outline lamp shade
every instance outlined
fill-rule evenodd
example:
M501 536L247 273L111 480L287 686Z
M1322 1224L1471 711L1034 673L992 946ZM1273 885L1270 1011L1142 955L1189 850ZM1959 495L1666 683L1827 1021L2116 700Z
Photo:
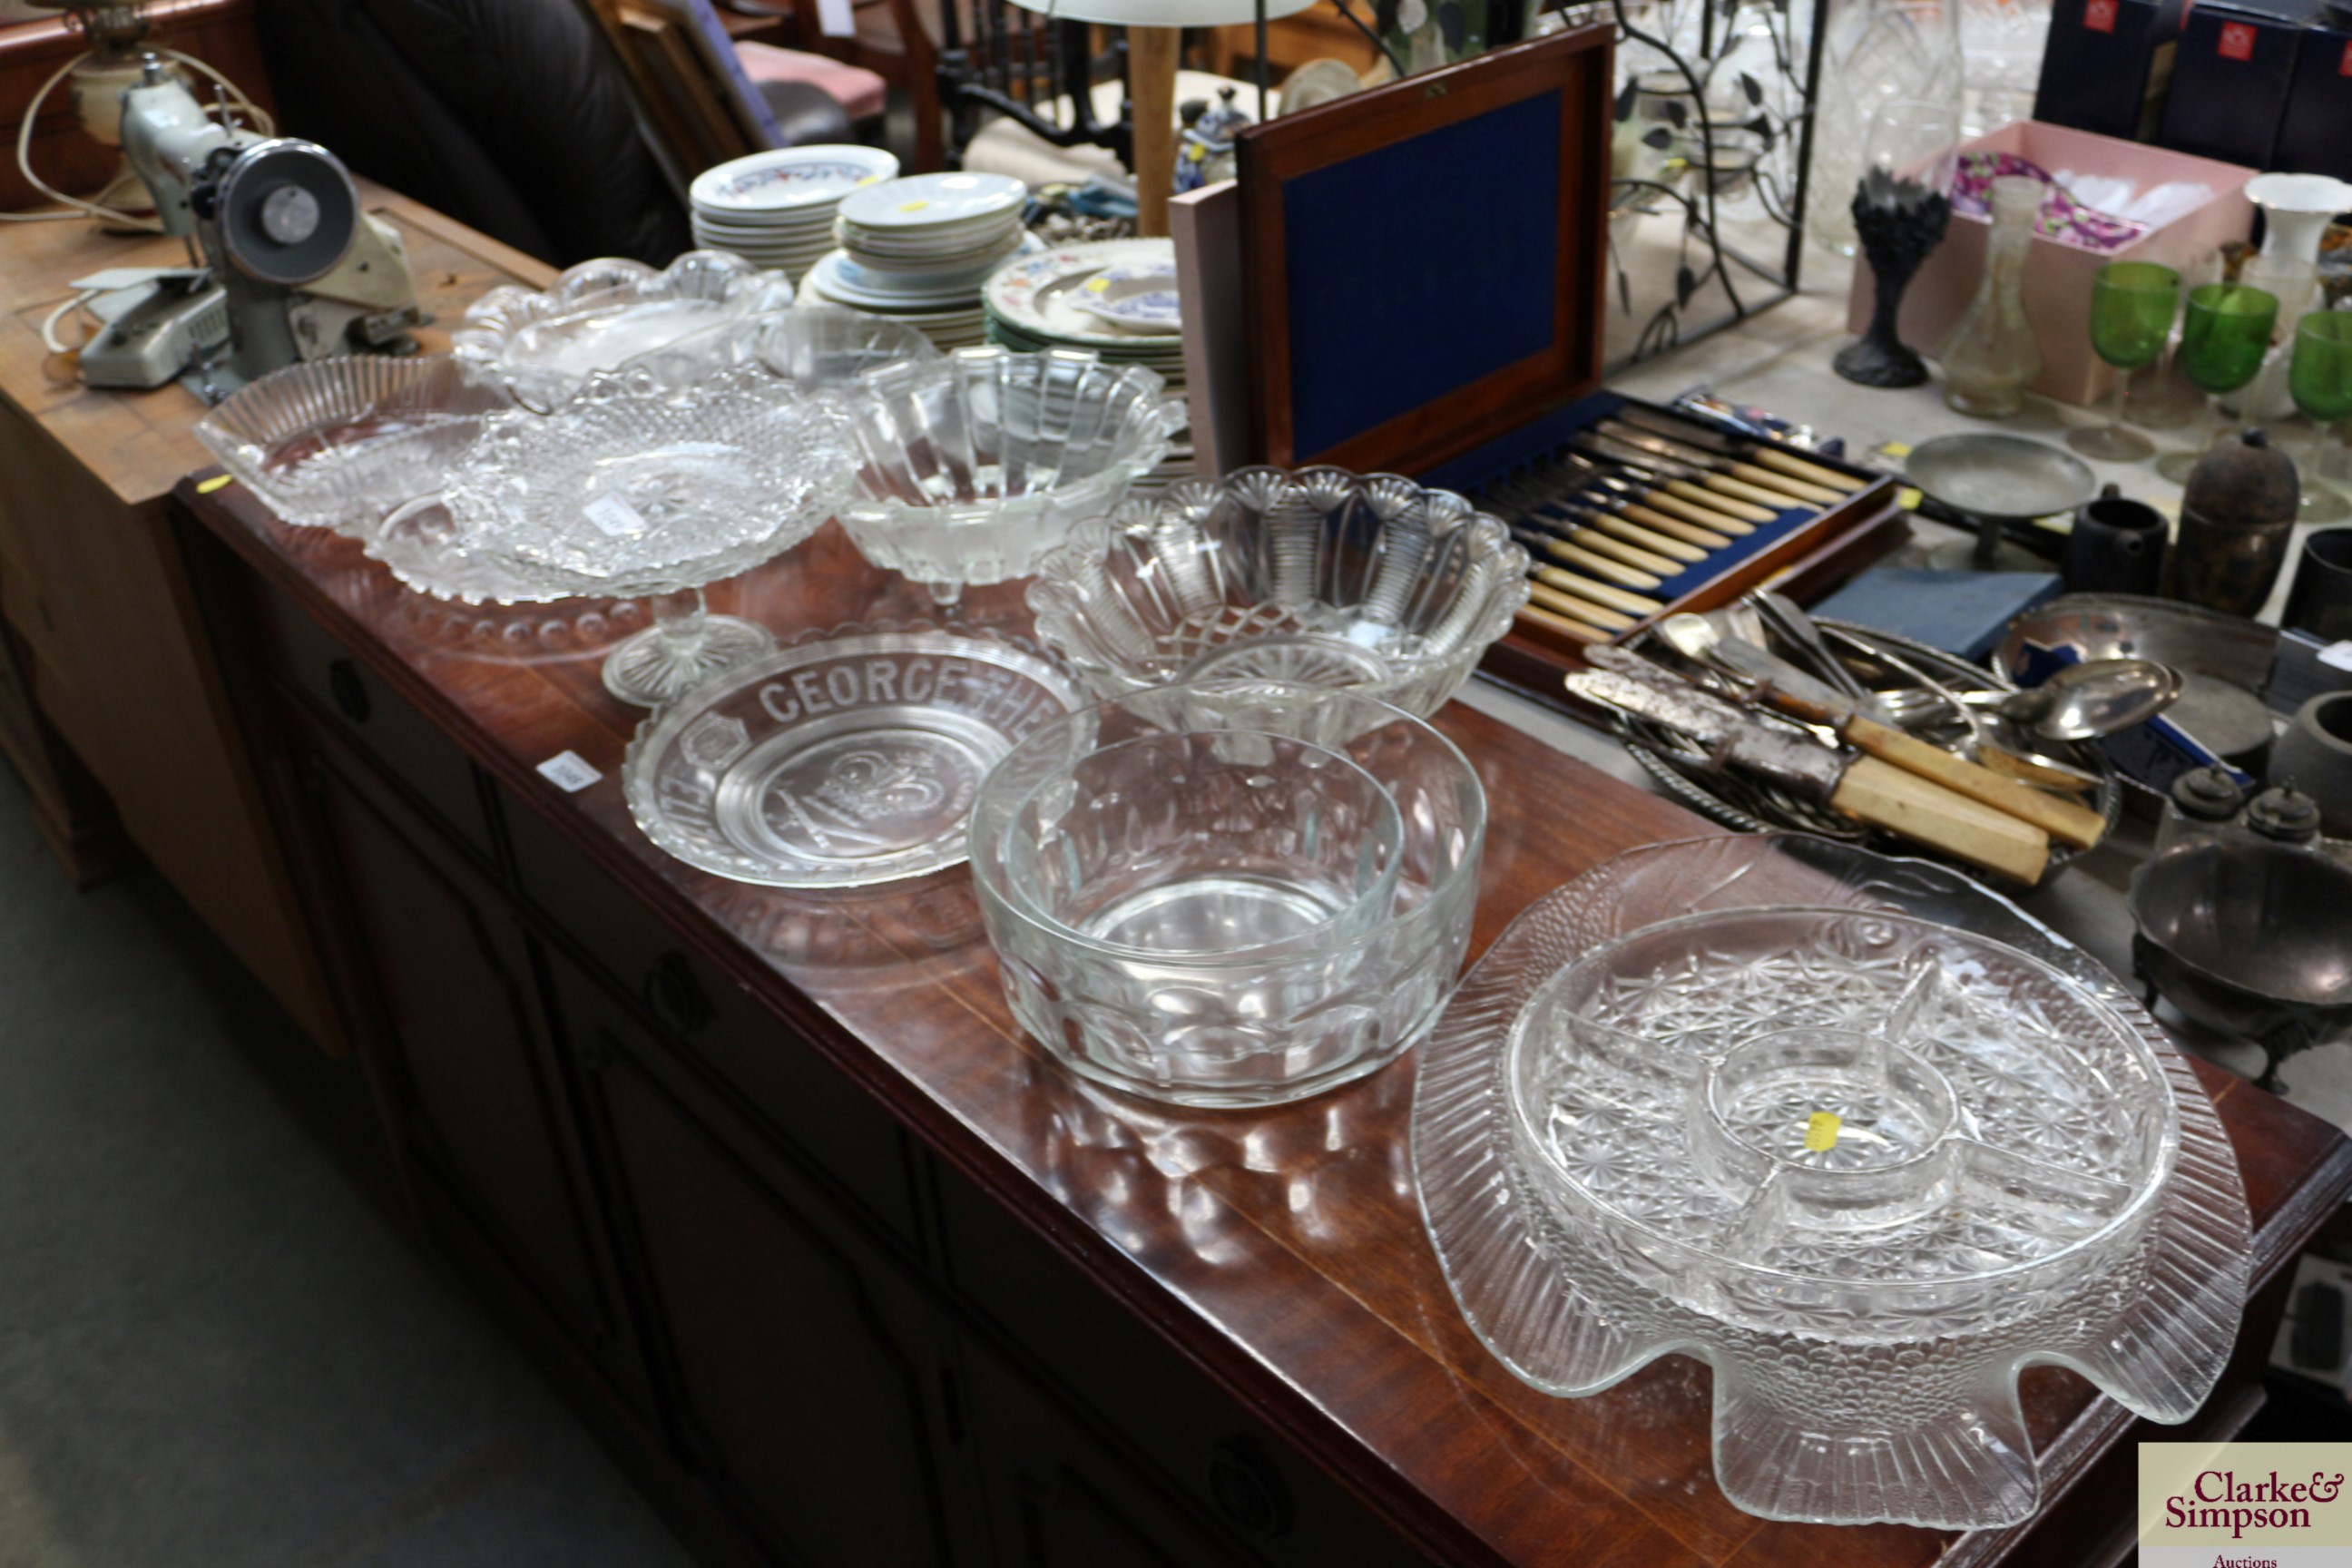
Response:
M1179 28L1183 27L1242 25L1255 22L1260 13L1255 0L1013 0L1024 8L1059 18L1096 24ZM1309 8L1315 0L1265 0L1264 14L1268 19L1281 18Z

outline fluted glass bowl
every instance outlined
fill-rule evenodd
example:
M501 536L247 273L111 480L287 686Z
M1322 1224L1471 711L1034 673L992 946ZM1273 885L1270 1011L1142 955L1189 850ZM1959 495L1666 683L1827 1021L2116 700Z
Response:
M1528 558L1503 523L1452 492L1426 489L1404 479L1318 467L1295 472L1252 467L1216 481L1189 480L1122 504L1107 520L1086 523L1040 562L1028 597L1038 634L1097 696L1108 698L1200 674L1286 675L1352 689L1427 717L1454 693L1527 599Z
M937 361L941 353L926 334L906 323L837 306L813 305L762 311L727 321L630 360L624 370L646 370L668 384L682 386L720 369L752 363L806 389L835 390L856 386L866 373L887 365Z
M593 373L614 370L629 360L737 317L789 304L792 297L786 279L728 252L688 251L661 270L628 258L597 258L570 268L541 292L508 285L488 289L471 305L452 337L453 353L504 381L518 400L535 410L549 411L579 390Z
M1449 1285L1476 1335L1523 1381L1558 1395L1594 1394L1670 1351L1713 1367L1715 1476L1733 1504L1764 1518L1972 1530L2015 1524L2039 1505L2038 1474L2015 1380L2035 1362L2069 1365L2137 1415L2178 1423L2200 1407L2230 1354L2246 1303L2250 1248L2247 1208L2231 1145L2194 1071L2096 961L1956 871L1795 835L1738 835L1644 847L1608 861L1528 908L1489 949L1448 1003L1420 1059L1412 1148L1423 1216Z
M1255 681L1211 681L1136 694L1039 727L991 772L972 808L970 853L982 910L1012 1012L1045 1049L1083 1078L1149 1100L1200 1107L1259 1107L1303 1099L1374 1071L1416 1044L1437 1016L1467 947L1485 828L1485 793L1467 760L1424 721L1378 700L1318 688ZM1392 801L1400 831L1391 885L1352 875L1309 906L1297 902L1303 879L1251 882L1240 849L1222 874L1197 858L1155 866L1125 852L1144 836L1137 819L1181 813L1185 794L1252 787L1253 764L1269 780L1302 774L1312 748L1339 754L1374 779ZM1034 862L1049 855L1124 872L1112 921L1080 919L1036 889ZM1168 737L1192 760L1107 786L1093 761L1140 739Z
M1094 353L1063 350L1024 354L992 348L959 350L937 363L888 366L867 374L853 415L860 487L840 519L867 561L930 586L941 603L954 602L963 585L991 584L1029 574L1039 555L1059 542L1080 521L1107 514L1136 479L1158 466L1186 417L1181 399L1163 395L1161 378L1142 368L1103 363Z
M286 521L364 537L400 504L438 489L448 468L478 439L485 416L512 405L503 384L454 355L392 357L365 355L330 358L290 365L246 385L198 421L194 434L218 461Z

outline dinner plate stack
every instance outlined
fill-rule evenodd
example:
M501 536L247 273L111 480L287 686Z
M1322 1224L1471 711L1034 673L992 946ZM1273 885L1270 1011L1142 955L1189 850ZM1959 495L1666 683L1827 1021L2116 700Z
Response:
M782 270L797 283L833 246L836 207L853 192L889 181L898 174L898 160L887 152L858 144L803 146L761 152L718 165L698 175L690 189L692 233L698 247L733 252L767 268Z
M825 253L810 268L800 287L802 302L829 302L905 321L923 331L943 349L979 345L985 340L981 289L992 272L1033 244L1021 225L1028 190L1017 178L984 174L953 173L917 175L858 189L841 202L835 227L840 248Z
M1019 353L1069 347L1095 353L1108 363L1139 365L1160 375L1170 391L1181 393L1186 384L1171 241L1165 238L1129 238L1076 243L1051 247L1000 265L983 289L987 341ZM1167 458L1142 486L1191 476L1195 467L1189 430L1174 437Z

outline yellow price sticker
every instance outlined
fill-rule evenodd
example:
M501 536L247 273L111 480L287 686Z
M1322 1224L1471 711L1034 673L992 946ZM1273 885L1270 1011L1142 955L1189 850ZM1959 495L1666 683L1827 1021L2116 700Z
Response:
M905 213L912 213L926 209L930 204L928 200L919 199L900 204L897 210Z
M1100 293L1107 291L1109 286L1108 279L1097 277L1087 282L1084 286L1088 292Z
M194 487L197 493L203 495L210 495L235 482L234 476L227 473L222 473L200 481Z
M1809 1152L1827 1152L1836 1147L1843 1120L1834 1112L1814 1111L1808 1118L1803 1147Z

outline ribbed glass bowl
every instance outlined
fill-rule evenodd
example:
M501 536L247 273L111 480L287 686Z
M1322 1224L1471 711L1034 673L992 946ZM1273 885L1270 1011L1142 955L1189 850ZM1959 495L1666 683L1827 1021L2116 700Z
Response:
M2035 1363L2068 1365L2138 1415L2178 1423L2202 1405L2234 1343L2249 1288L2249 1219L2232 1149L2194 1071L2099 963L1956 871L1796 835L1735 835L1646 847L1618 856L1530 906L1455 990L1420 1058L1412 1145L1422 1210L1447 1282L1478 1338L1520 1379L1557 1395L1595 1394L1669 1351L1702 1358L1713 1370L1715 1476L1734 1505L1769 1519L1977 1530L2018 1523L2041 1501L2032 1444L2017 1395L2019 1370Z
M1528 558L1504 524L1457 495L1396 478L1320 467L1292 472L1265 467L1238 469L1221 481L1182 480L1158 495L1131 499L1105 520L1086 523L1040 562L1028 597L1039 637L1066 660L1090 691L1106 699L1198 674L1286 676L1348 688L1426 717L1448 700L1527 599Z
M832 390L855 387L866 373L888 365L936 361L941 353L926 334L905 323L837 306L813 304L763 311L732 320L630 360L624 370L646 370L668 384L684 385L719 370L751 363L805 389Z
M631 359L742 315L787 305L793 297L785 279L727 252L700 250L686 252L662 270L627 258L597 258L569 268L541 292L508 285L488 289L470 306L452 337L453 353L504 381L519 401L538 411L550 410L577 391L593 372L614 370Z
M860 487L841 515L844 525L868 562L929 585L941 603L952 602L966 584L987 584L1029 574L1040 553L1058 544L1081 520L1107 515L1135 480L1157 466L1187 417L1181 399L1165 395L1160 378L1146 369L1104 363L1093 353L1062 350L1026 354L990 348L961 350L929 363L891 365L867 374L852 415Z
M1030 1035L1077 1075L1154 1101L1210 1108L1260 1107L1304 1099L1376 1070L1418 1043L1438 1015L1467 949L1486 818L1484 790L1468 761L1426 721L1376 700L1289 683L1209 681L1137 693L1038 727L997 764L982 787L969 824L975 889L1012 1011ZM1320 899L1304 899L1299 877L1256 879L1240 843L1222 872L1200 854L1169 858L1142 847L1190 808L1184 795L1246 792L1289 772L1296 785L1314 748L1352 763L1389 794L1402 837L1376 882L1350 876ZM1029 864L1046 857L1118 875L1117 919L1077 921L1039 892ZM1171 736L1192 760L1111 784L1090 762L1139 740Z
M194 435L231 474L270 505L285 521L365 537L398 505L439 488L448 468L478 439L485 416L512 405L502 384L453 355L392 357L367 355L328 358L289 366L246 385L196 422Z

